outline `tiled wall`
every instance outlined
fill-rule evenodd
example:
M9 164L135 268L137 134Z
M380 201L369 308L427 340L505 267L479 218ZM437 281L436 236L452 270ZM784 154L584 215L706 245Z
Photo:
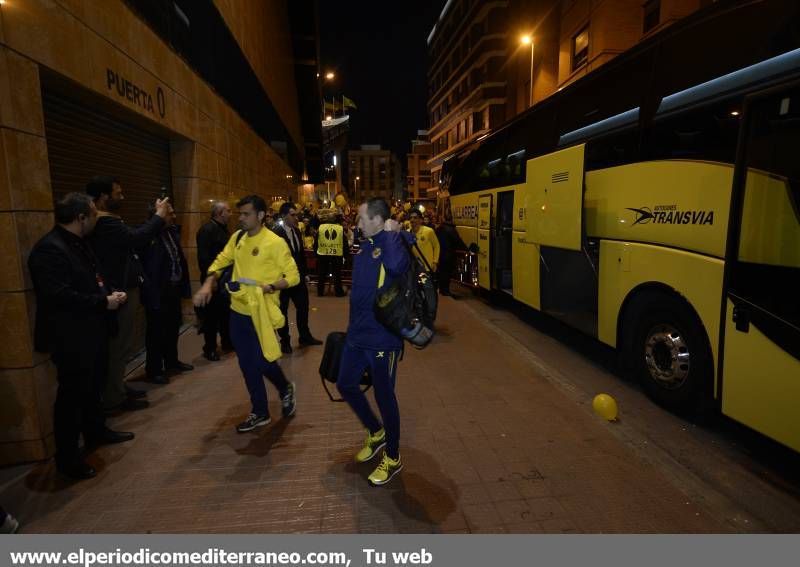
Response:
M211 200L233 200L252 192L266 197L287 193L286 179L289 169L279 156L120 0L9 0L0 6L0 243L0 258L5 266L0 272L0 418L0 465L44 458L52 454L52 406L55 390L54 371L47 357L33 352L32 338L35 303L26 266L27 256L34 243L53 226L52 203L40 86L42 69L48 69L77 83L76 89L87 89L133 111L172 132L172 165L174 197L193 280L198 279L194 234L207 219ZM107 83L108 68L153 94L160 88L165 94L166 112L163 118L121 97ZM275 105L294 137L300 135L297 105L288 93L295 89L293 84L276 86L270 93L279 92ZM286 58L289 52L268 42L255 48L265 60ZM236 25L256 27L245 34L249 42L266 35L261 21L252 18ZM285 74L273 77L259 73L261 81L287 80ZM268 24L289 26L286 21Z

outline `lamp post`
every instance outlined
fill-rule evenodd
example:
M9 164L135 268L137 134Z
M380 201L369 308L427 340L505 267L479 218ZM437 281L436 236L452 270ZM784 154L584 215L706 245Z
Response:
M332 71L328 71L324 74L321 86L323 98L323 114L326 120L331 120L332 116L328 116L327 113L325 98L325 83L330 83L336 78L336 74ZM335 106L331 112L335 117ZM317 73L317 78L319 78L321 74Z
M355 198L358 199L358 183L360 179L360 176L356 176L355 179Z
M534 44L532 36L528 34L521 36L520 41L521 45L530 45L530 52L531 56L530 63L530 78L529 101L529 108L533 103L533 82L534 60Z

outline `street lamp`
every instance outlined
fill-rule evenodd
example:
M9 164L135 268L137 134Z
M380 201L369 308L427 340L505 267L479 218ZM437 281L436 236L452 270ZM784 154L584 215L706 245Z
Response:
M355 188L356 198L358 195L358 183L360 179L360 176L356 176L355 179Z
M533 102L533 81L534 59L534 44L532 36L530 34L526 34L520 37L520 43L523 45L530 45L531 56L530 65L530 78L529 101L529 106L532 106Z
M333 80L335 77L335 73L330 71L325 74L325 79L328 80Z

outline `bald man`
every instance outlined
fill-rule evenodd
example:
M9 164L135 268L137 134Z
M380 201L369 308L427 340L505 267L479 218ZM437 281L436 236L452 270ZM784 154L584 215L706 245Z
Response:
M208 268L226 245L230 237L228 227L231 211L228 203L220 201L213 204L211 211L211 219L199 229L196 236L198 261L199 266L201 283L206 280ZM222 350L227 351L233 350L229 334L229 316L230 303L228 297L216 291L206 309L206 313L203 323L204 345L203 349L204 357L211 361L218 361L220 357L217 351L217 334L220 335Z

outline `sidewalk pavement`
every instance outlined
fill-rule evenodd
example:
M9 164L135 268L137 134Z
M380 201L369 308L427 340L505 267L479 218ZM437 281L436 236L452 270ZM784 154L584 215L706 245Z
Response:
M21 520L23 533L511 533L698 533L727 531L659 471L621 443L603 422L560 391L511 345L506 344L463 303L444 297L440 304L437 339L424 351L408 350L399 366L397 390L401 414L401 452L405 469L386 486L374 489L365 480L377 461L358 466L352 459L365 434L346 404L329 402L317 373L323 347L298 348L281 362L287 375L297 383L298 405L296 417L282 420L276 391L268 384L272 425L241 435L233 429L250 411L246 391L234 354L212 364L200 357L201 341L192 331L181 337L181 359L195 364L195 371L177 377L167 386L132 383L150 389L151 408L110 420L113 428L137 432L134 442L99 449L89 459L101 473L93 480L70 484L56 477L52 462L0 470L0 503ZM348 298L312 298L311 329L318 338L346 327Z

